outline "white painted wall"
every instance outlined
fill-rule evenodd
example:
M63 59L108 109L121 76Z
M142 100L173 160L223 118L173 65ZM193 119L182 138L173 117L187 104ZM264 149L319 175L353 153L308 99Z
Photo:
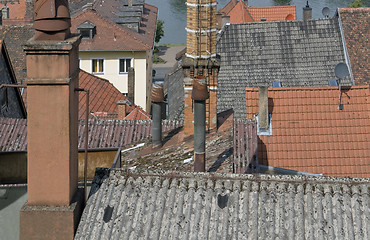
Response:
M129 51L116 51L112 52L100 51L80 51L79 54L80 64L80 68L87 72L92 73L92 63L91 59L96 58L104 58L104 74L96 74L96 76L109 80L115 87L123 93L127 93L128 89L127 85L128 75L127 73L119 74L119 58L133 58L132 66L135 70L135 104L140 106L144 109L147 110L149 94L147 88L151 85L152 79L151 57L152 51L148 51L135 52ZM150 54L150 58L148 57Z

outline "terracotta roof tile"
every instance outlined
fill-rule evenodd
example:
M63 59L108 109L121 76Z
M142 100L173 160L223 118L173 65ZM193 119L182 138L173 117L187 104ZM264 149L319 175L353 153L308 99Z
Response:
M369 62L370 62L369 40L370 18L370 7L364 8L340 8L339 11L340 18L342 22L343 30L346 44L351 64L354 79L356 84L369 84L370 82Z
M9 9L9 18L3 18L2 20L2 24L5 25L16 25L28 23L32 22L33 18L33 1L23 0L19 0L15 1L8 1L4 4L5 3L0 3L0 8L2 8L6 5Z
M370 145L368 144L370 137L370 92L368 84L363 86L343 87L342 98L343 110L338 110L338 87L280 88L270 88L268 97L273 100L274 106L270 112L272 116L272 136L260 136L259 149L259 161L275 167L290 168L294 170L305 171L310 168L309 172L335 176L370 177ZM258 111L258 88L246 88L247 118L253 118Z
M144 110L139 108L140 107L137 107L127 115L123 120L150 120L150 118L149 114L147 114Z
M79 80L79 87L87 89L90 91L89 102L89 110L94 113L97 112L111 114L116 114L118 109L117 102L120 100L127 100L127 98L107 80L96 76L86 72L80 69ZM84 93L79 93L79 119L83 119L85 116L86 98ZM126 112L129 113L136 108L134 106L130 106L126 108Z
M257 22L261 22L261 19L264 18L268 21L296 20L296 5L288 6L280 6L258 7L250 7L246 5L243 1L239 1L228 13L230 17L230 23L238 23Z
M230 11L237 5L238 1L236 0L230 0L230 2L229 2L220 10L219 11L220 13L229 14Z
M77 32L77 27L86 21L90 21L92 23L96 26L96 34L92 40L88 39L83 39L80 45L79 49L80 51L101 50L112 50L110 51L119 50L145 50L152 49L154 41L154 33L147 32L147 34L141 34L132 30L128 28L117 24L109 19L102 16L97 12L93 10L86 10L81 12L72 18L72 23L71 32Z

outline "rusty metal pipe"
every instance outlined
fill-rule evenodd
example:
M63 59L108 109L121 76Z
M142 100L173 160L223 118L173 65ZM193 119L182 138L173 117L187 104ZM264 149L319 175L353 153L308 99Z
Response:
M162 112L162 104L164 100L164 96L163 89L162 85L157 84L153 84L152 93L152 118L153 122L152 129L152 138L153 146L161 146L162 144L162 120L161 116Z
M194 171L197 172L205 172L205 138L206 126L205 122L206 118L206 105L204 100L200 101L196 100L194 102Z
M205 144L206 122L206 102L205 100L209 98L209 94L207 85L206 80L203 76L199 76L195 78L194 77L193 82L192 98L194 101L194 158L193 156L194 162L194 172L205 172Z

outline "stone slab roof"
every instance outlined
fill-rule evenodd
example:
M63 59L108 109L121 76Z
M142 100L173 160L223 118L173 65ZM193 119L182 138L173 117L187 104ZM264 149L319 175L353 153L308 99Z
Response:
M246 113L245 106L245 87L266 86L272 86L273 81L280 81L283 87L298 86L328 86L328 80L335 79L334 68L340 62L345 62L343 46L338 19L334 18L331 19L317 19L306 21L285 21L237 24L231 24L220 34L216 49L221 57L221 64L218 82L218 100L217 107L219 112L232 108L234 109L236 118L244 118ZM342 80L342 85L352 85L352 80L348 77Z
M370 136L370 92L369 85L342 87L341 101L344 110L338 110L338 87L312 87L290 88L269 88L268 96L269 100L269 112L271 116L272 135L266 136L259 136L258 157L259 163L265 165L333 176L370 177L370 146L369 142ZM246 88L247 118L253 118L258 111L258 88Z
M367 239L370 235L370 211L368 207L370 180L365 179L291 176L283 176L195 173L173 172L148 172L139 174L129 173L120 169L98 169L94 178L90 194L74 239L140 239L276 239Z
M342 23L345 40L348 51L349 56L354 79L356 84L370 84L370 73L369 69L370 57L370 44L369 38L370 20L370 7L365 8L340 8L339 11L340 18Z

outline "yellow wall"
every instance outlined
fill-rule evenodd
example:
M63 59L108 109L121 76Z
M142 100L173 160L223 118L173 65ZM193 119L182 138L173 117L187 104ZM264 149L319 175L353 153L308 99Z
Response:
M92 73L92 66L91 59L96 58L104 58L104 74L96 74L100 77L108 80L119 90L123 93L127 93L128 90L127 85L127 73L119 74L119 58L133 58L133 66L132 66L135 70L135 104L140 106L144 109L147 109L147 98L150 94L147 89L149 84L150 86L152 81L152 76L151 59L152 51L151 50L147 51L136 52L122 51L109 52L101 51L80 51L79 54L80 64L80 68L87 72Z

